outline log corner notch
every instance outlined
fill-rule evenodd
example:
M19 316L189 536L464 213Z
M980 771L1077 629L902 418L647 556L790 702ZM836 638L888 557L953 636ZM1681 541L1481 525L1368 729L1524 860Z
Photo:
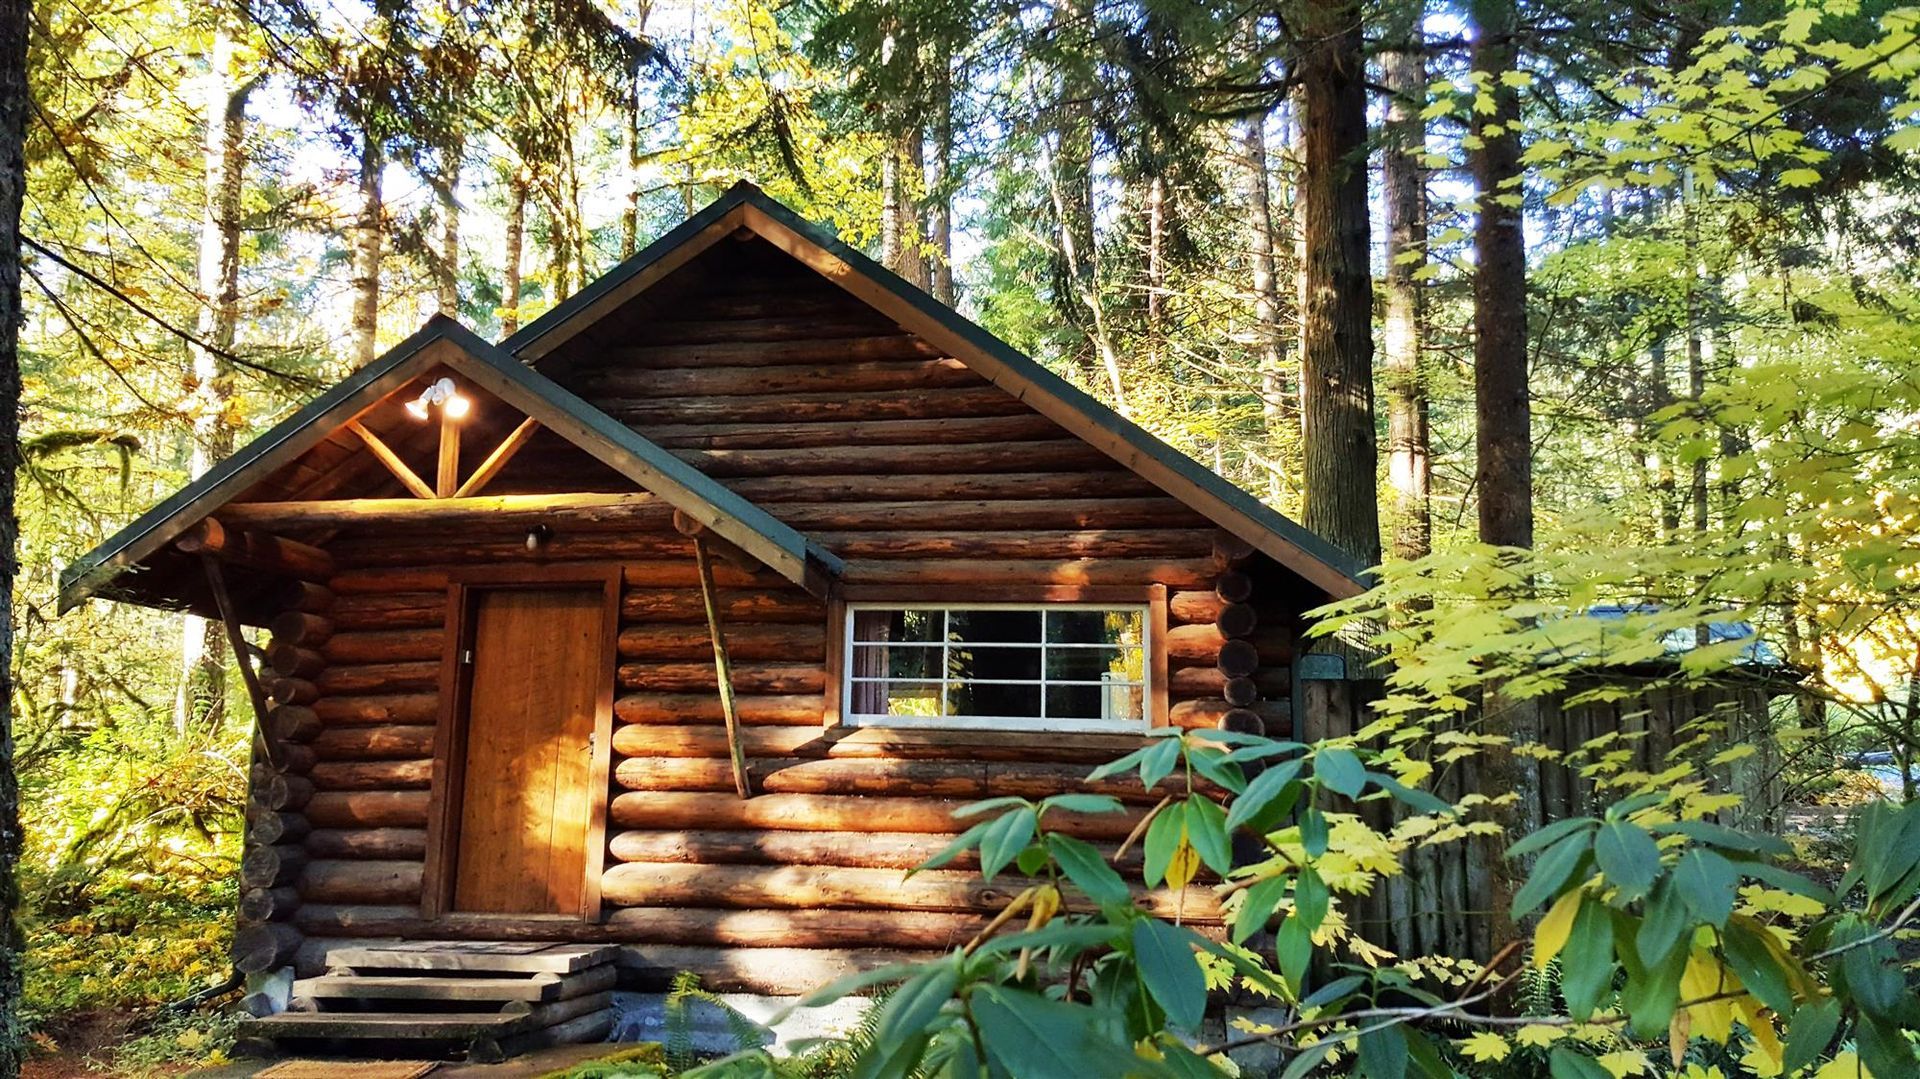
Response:
M308 544L256 530L235 530L227 527L214 517L206 517L175 541L176 549L187 555L209 557L244 568L300 581L325 583L334 573L334 559L326 551Z
M672 518L675 531L692 539L705 616L713 648L716 679L735 790L741 799L749 799L752 794L738 718L729 659L720 618L719 607L709 555L710 546L722 558L751 568L754 564L751 558L727 541L711 535L701 523L676 510Z

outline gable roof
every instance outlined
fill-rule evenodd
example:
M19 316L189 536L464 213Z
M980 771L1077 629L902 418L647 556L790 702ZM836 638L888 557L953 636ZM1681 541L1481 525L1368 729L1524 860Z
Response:
M742 180L706 208L501 343L502 349L533 363L739 228L747 229L948 354L1231 533L1254 546L1336 599L1363 592L1362 566L1327 541L1164 442L960 314L764 194L759 188Z
M412 336L339 383L143 515L62 571L59 608L62 613L92 595L114 595L114 581L258 482L322 441L342 424L436 366L447 366L739 547L791 581L816 592L841 569L841 561L771 515L451 319L437 314Z

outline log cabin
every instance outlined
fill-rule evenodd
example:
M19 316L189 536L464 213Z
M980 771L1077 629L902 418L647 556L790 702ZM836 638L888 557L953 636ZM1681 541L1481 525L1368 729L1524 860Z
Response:
M1304 611L1359 590L1356 565L1302 528L744 183L566 302L496 346L440 316L79 559L62 577L62 610L92 598L179 610L224 622L260 722L249 798L236 964L248 973L319 965L327 947L392 939L612 943L633 977L690 969L718 988L788 994L865 964L946 950L971 938L1020 886L981 882L968 863L904 877L962 827L952 812L973 799L1082 790L1090 767L1129 750L1152 725L1288 732ZM1115 847L1160 793L1120 779L1098 785L1130 810L1059 822L1093 842ZM1140 898L1204 923L1219 911L1210 891Z

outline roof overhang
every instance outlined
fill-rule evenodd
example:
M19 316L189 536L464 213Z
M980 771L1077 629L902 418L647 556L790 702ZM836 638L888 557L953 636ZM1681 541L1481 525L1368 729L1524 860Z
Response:
M62 613L93 595L114 596L114 582L257 483L306 452L355 417L437 366L449 368L586 452L795 584L821 595L841 570L840 560L761 509L451 319L436 315L419 331L374 362L351 375L66 568L62 573L58 607Z
M500 344L504 350L534 363L721 240L745 228L961 362L1097 448L1336 599L1358 596L1367 586L1361 579L1364 568L1331 544L1109 408L978 325L761 192L743 181L689 220Z

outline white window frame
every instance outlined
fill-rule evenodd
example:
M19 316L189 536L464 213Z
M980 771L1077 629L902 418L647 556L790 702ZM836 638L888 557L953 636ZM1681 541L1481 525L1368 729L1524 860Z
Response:
M855 727L1105 733L1138 733L1150 730L1154 722L1156 692L1154 608L1149 602L946 602L866 601L845 603L841 620L841 659L838 683L844 725ZM853 672L856 649L855 628L858 613L873 610L970 611L978 610L1131 612L1139 615L1142 631L1140 650L1142 676L1140 682L1142 716L1137 719L1106 719L993 716L927 716L862 714L855 710L856 685L890 681L911 682L935 681L916 679L864 679L857 683ZM1046 678L1045 648L1135 647L1129 646L1049 644L1043 640L1036 645L1041 651L1041 677L1035 681L1019 680L1018 684L1037 684L1043 713L1048 685L1087 685L1091 683ZM955 680L943 678L936 683L943 686Z

